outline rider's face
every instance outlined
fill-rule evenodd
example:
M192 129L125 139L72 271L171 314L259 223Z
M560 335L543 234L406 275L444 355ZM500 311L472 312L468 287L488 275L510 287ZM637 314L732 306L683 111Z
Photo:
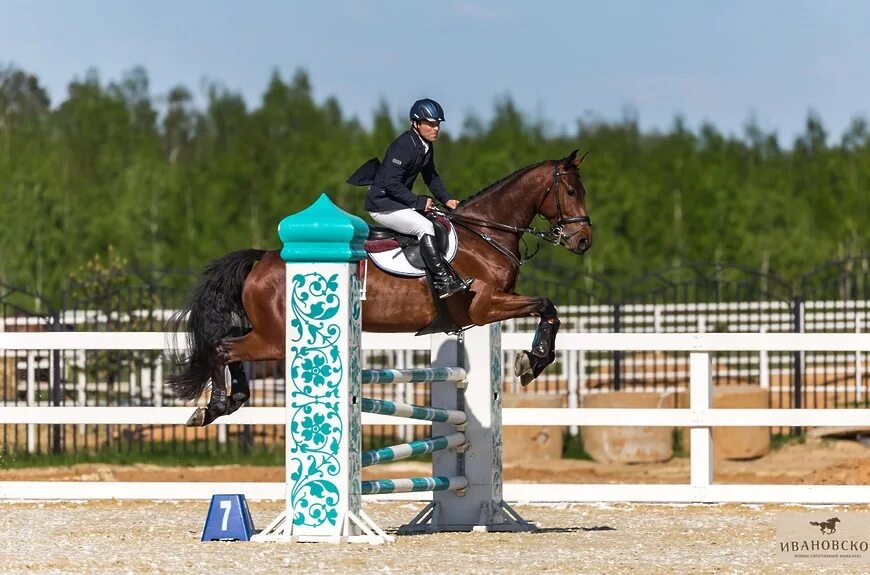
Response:
M416 122L416 126L419 133L422 138L429 142L434 142L437 138L440 132L440 122L438 121L421 120L421 121Z

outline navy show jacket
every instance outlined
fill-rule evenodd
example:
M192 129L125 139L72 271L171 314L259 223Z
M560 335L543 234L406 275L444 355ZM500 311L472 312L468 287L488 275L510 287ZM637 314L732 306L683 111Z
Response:
M445 203L451 199L435 167L434 158L434 145L430 143L427 151L420 136L412 128L395 139L387 149L383 160L378 167L366 197L365 208L367 212L386 212L411 208L421 211L425 208L426 197L415 194L412 190L418 174L422 174L424 181L429 189L440 202Z

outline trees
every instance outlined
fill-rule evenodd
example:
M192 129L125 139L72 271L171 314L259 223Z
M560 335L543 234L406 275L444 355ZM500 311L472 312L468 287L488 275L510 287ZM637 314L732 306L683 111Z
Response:
M250 246L277 247L274 228L282 216L306 207L319 193L326 192L341 206L362 216L364 191L343 181L364 160L382 153L393 137L407 126L404 114L395 117L387 101L374 110L369 130L358 119L345 117L337 98L314 99L310 77L301 69L287 79L274 72L259 103L251 109L240 96L213 82L205 88L205 105L199 110L189 89L178 85L163 97L151 94L146 70L132 69L116 83L103 83L95 71L70 82L67 96L53 107L35 75L13 67L0 67L0 281L57 296L71 273L111 248L133 267L195 269L225 252ZM810 114L804 133L790 146L781 146L775 134L763 132L752 119L741 137L723 134L710 124L693 133L679 117L668 131L643 133L632 110L616 122L584 117L573 134L548 134L541 120L530 120L507 96L497 100L492 121L453 115L438 145L438 165L447 186L460 200L520 167L545 159L562 157L575 148L592 152L582 169L595 231L595 248L582 260L554 248L547 257L576 273L591 272L615 284L657 268L700 261L728 262L793 278L829 259L857 254L870 249L870 137L866 120L857 117L840 141L833 141L818 118Z

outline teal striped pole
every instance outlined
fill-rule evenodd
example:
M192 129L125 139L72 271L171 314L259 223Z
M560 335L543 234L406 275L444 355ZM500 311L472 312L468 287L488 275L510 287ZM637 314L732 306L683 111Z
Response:
M400 479L369 480L361 482L362 494L367 495L383 493L400 493L430 491L454 491L465 489L468 485L468 478L457 476L451 477L438 476L434 477L420 477Z
M386 384L395 383L453 382L458 382L466 379L466 370L458 367L442 367L440 368L394 369L362 370L362 383Z
M440 450L461 446L466 442L464 433L459 432L444 436L438 436L374 450L362 452L362 467L365 467L385 462L401 460L418 455L427 454Z
M386 415L393 415L399 417L460 425L466 422L467 416L463 411L443 409L375 399L363 398L362 403L362 412Z

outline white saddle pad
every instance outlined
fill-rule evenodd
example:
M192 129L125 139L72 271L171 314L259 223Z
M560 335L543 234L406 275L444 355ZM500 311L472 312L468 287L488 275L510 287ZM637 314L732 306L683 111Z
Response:
M401 276L410 277L420 277L425 275L425 270L412 266L405 256L401 248L398 247L394 249L377 253L368 253L369 259L379 268L389 273ZM454 259L458 250L458 238L456 233L455 226L451 225L448 237L448 246L445 258L449 263Z

